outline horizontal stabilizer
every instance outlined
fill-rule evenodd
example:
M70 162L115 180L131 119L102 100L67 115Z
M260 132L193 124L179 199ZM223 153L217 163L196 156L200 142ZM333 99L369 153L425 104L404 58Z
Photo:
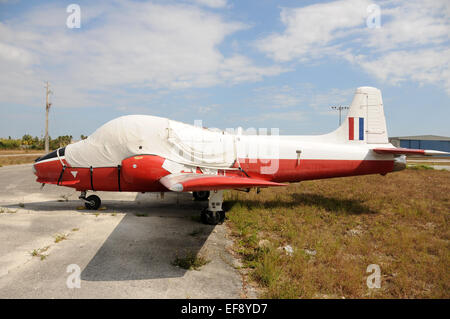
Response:
M278 183L257 179L245 177L225 176L221 175L205 174L180 173L178 174L170 174L160 179L160 182L167 188L172 191L178 192L199 191L228 189L243 188L256 187L287 186L284 184Z
M427 156L438 155L450 155L450 153L446 152L431 150L414 149L402 148L374 148L373 151L380 154L385 154L406 155L423 155Z

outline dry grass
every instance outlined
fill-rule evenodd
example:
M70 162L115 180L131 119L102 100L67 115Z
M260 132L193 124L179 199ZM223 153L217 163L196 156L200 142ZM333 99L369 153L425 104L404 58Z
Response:
M247 279L261 287L261 297L276 298L320 298L325 297L344 298L450 298L450 231L449 227L450 211L450 172L430 170L408 170L383 177L377 175L302 182L283 188L265 189L259 194L233 191L226 194L226 205L230 208L227 223L231 228L235 241L234 251L242 258L244 266L249 270ZM381 289L369 289L366 284L367 275L366 270L369 264L378 264L381 269ZM278 247L289 245L295 249L291 257ZM262 239L268 239L264 246L258 245Z
M11 150L0 150L0 155L21 154L45 154L43 150L23 149L13 149Z
M0 167L2 166L13 165L31 163L35 162L33 161L39 156L37 155L24 155L22 156L1 156L0 159Z
M13 210L6 208L0 208L0 214L7 213L12 214L17 212L17 210Z

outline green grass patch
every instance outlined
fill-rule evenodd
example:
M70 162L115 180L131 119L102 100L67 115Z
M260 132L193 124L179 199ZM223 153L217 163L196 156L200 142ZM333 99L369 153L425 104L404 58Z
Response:
M148 214L146 213L136 213L135 216L140 217L148 217Z
M41 262L42 261L46 259L48 255L43 254L51 247L49 246L47 246L42 248L36 249L34 249L31 253L30 252L31 256L40 258Z
M435 169L431 166L423 164L408 164L407 167L408 169L415 170L433 170Z
M62 241L67 239L67 235L65 234L58 234L54 236L54 242L57 243L61 242Z
M203 256L193 253L195 252L189 251L183 256L177 256L172 263L172 265L177 266L184 269L191 270L198 270L203 266L210 262L211 261L207 259Z

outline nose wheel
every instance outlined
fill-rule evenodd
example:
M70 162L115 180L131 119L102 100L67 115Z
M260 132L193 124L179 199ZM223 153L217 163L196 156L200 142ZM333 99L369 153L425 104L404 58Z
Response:
M222 210L223 196L223 191L211 191L209 198L208 207L201 211L201 221L206 224L212 225L216 225L221 223L225 220L226 214L225 216L225 211Z
M85 202L85 205L86 209L93 210L97 210L100 208L101 204L101 199L96 195L91 195L87 197L86 196L86 192L82 192L79 198Z

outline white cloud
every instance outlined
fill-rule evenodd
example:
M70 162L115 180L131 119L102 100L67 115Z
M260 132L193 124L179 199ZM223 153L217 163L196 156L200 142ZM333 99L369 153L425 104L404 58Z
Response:
M196 107L196 112L199 114L207 114L217 109L220 106L217 104L212 104L208 105L200 106Z
M277 93L272 96L272 98L274 102L274 108L289 107L297 105L301 101L297 96L288 94L281 93Z
M438 83L442 84L450 96L450 48L442 51L437 51L430 49L425 49L413 52L405 51L395 51L382 56L377 59L368 59L365 57L356 57L357 63L361 65L363 69L374 75L383 81L387 81L393 84L398 84L411 79L421 84L434 84Z
M257 47L264 52L277 61L289 61L293 59L307 59L313 57L317 58L325 54L324 49L329 50L333 42L343 37L348 35L352 28L364 25L365 21L366 8L371 3L367 0L341 0L328 3L312 5L300 8L282 8L281 13L281 21L285 26L283 33L276 33L272 34L267 37L256 42Z
M377 2L381 8L381 28L368 28L366 24L368 1L348 0L340 0L332 2L312 5L300 8L282 8L280 16L285 28L282 33L274 33L256 42L257 48L276 61L286 62L291 61L307 62L316 61L325 57L336 57L346 59L381 80L396 84L406 81L413 81L422 84L431 84L441 86L450 94L449 73L448 42L450 38L450 2L445 0L428 2L420 1L385 1Z
M279 121L294 122L301 121L305 119L305 116L303 112L299 111L285 111L281 112L269 112L256 114L253 118L249 118L255 122L275 121Z
M306 100L303 94L304 90L300 87L293 88L293 87L288 85L284 85L280 87L276 86L260 87L253 90L256 96L255 103L260 106L268 107L272 109L277 109L293 107L298 106Z
M12 20L0 22L0 67L3 73L0 79L0 101L4 102L6 94L10 102L14 100L19 103L40 104L42 81L48 79L53 85L55 103L66 106L108 105L119 87L158 89L171 89L213 86L219 84L232 84L249 81L257 81L266 76L276 75L287 69L275 66L264 67L255 65L250 59L242 55L224 56L218 47L229 35L248 27L240 22L228 21L218 14L203 10L199 7L181 4L167 5L126 1L109 3L82 5L81 10L81 29L67 29L65 23L68 14L63 6L51 5L37 7ZM23 93L24 88L33 93Z
M345 106L349 106L353 98L355 92L355 88L345 89L341 89L333 88L324 92L322 91L313 90L310 94L310 101L309 105L315 109L320 111L321 114L329 114L330 106L337 106L341 105Z
M265 76L271 76L279 74L283 72L289 71L290 69L278 66L260 67L253 65L250 59L242 55L235 55L223 60L222 64L219 68L219 76L225 81L231 81L232 84L243 82L252 82L260 80Z
M449 40L450 21L450 2L446 1L404 1L400 2L395 2L393 7L389 2L385 2L385 5L381 7L382 26L378 29L365 29L364 36L367 36L367 43L364 44L379 51L385 51L393 49L399 49L403 47L414 47L424 45L437 45Z
M24 66L30 65L34 62L36 62L36 60L34 56L26 50L4 43L0 42L0 59L7 62Z
M356 88L344 89L333 88L325 91L308 83L298 83L300 84L288 85L284 85L280 87L275 86L265 87L261 87L254 90L255 94L254 103L264 108L277 109L301 109L304 111L308 109L312 109L317 112L325 114L332 105L348 105L352 99Z
M200 5L202 5L213 8L223 8L227 6L227 0L191 0L191 1Z

